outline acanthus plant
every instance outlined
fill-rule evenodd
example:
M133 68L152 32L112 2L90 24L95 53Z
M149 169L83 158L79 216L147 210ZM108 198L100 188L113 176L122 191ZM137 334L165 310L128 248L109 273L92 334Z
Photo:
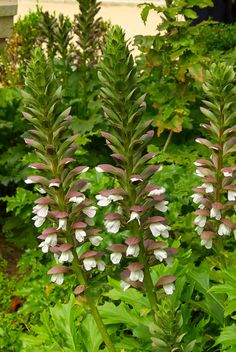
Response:
M194 223L196 226L196 230L200 236L202 245L209 249L213 247L219 255L223 255L224 244L223 239L231 235L236 239L236 220L235 216L236 206L236 167L235 163L236 141L236 127L235 123L236 113L236 101L235 74L233 68L222 63L212 65L209 71L206 72L206 79L203 88L208 100L203 101L206 106L201 108L201 112L206 116L207 120L202 126L207 132L209 139L199 137L196 141L209 149L209 159L201 159L194 162L197 167L196 174L202 178L202 185L194 189L195 193L192 196L194 203L198 204L198 210L195 211L196 216Z
M91 292L93 272L98 273L105 270L104 253L98 250L97 247L103 239L98 230L93 227L93 219L97 210L92 201L86 198L85 192L88 187L88 181L77 177L88 170L88 166L80 166L74 167L75 160L73 156L78 147L74 142L77 136L68 136L68 126L71 122L70 108L61 113L62 90L52 71L51 65L46 59L41 49L37 49L29 65L23 94L25 106L24 116L33 127L28 132L25 142L34 149L39 161L30 165L38 173L26 178L26 184L35 184L41 195L36 201L33 210L33 219L36 227L44 226L39 238L41 242L39 246L43 252L51 252L55 259L55 266L50 269L51 281L59 284L63 283L64 275L73 273L77 276L78 285L75 289L76 294L83 294L109 351L114 352L114 347L97 310L95 299Z
M174 289L174 282L176 278L173 274L161 277L155 282L152 276L152 268L161 263L170 263L172 258L176 253L176 248L169 248L167 241L170 229L163 214L167 211L168 202L165 197L165 189L158 185L152 185L151 180L153 174L161 170L161 165L151 165L147 162L154 157L156 153L146 153L146 147L154 135L154 131L150 129L151 121L143 122L142 117L145 107L145 96L141 94L136 81L137 76L132 55L129 51L122 29L115 25L108 35L104 53L104 57L99 69L99 78L102 86L101 93L104 103L103 109L106 117L111 127L110 133L102 132L102 136L106 139L106 143L112 151L111 155L115 162L116 166L108 164L101 164L96 167L97 172L106 172L113 176L119 186L113 189L103 190L96 196L99 206L109 206L112 212L106 214L104 223L108 233L110 233L110 244L107 248L110 252L110 261L120 270L121 284L125 290L131 286L144 291L148 296L154 316L158 311L157 289L163 287L167 294L172 294Z

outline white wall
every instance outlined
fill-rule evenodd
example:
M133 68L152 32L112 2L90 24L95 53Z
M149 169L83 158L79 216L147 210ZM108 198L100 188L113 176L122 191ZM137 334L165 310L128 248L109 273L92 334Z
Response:
M144 25L140 17L141 9L137 7L137 4L145 2L146 1L132 0L103 0L100 13L99 12L100 16L104 18L104 20L110 20L114 24L119 24L125 29L127 38L131 38L137 34L141 34L146 35L155 33L156 26L159 20L157 14L151 11L146 25ZM74 14L78 13L78 4L76 0L39 0L38 3L42 8L51 12L60 13L60 12L73 18ZM37 1L35 0L18 0L18 16L22 16L29 12L29 10L35 10ZM154 0L153 3L157 4L163 4L164 0Z

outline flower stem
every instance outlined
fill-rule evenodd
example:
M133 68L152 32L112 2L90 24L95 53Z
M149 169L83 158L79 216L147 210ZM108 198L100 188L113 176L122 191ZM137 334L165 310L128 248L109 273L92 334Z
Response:
M110 337L104 324L100 316L100 315L93 298L88 288L88 285L87 280L82 270L81 271L79 260L75 248L73 251L74 259L72 264L75 272L77 276L79 283L83 285L87 288L84 293L85 296L92 315L96 323L102 337L107 348L109 352L115 352L115 349Z

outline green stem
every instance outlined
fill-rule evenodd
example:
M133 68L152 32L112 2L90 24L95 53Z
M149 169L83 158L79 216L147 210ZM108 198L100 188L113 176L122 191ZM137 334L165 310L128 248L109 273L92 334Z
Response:
M101 318L93 298L89 291L88 286L87 280L83 272L80 267L80 263L77 254L75 247L74 246L73 251L74 259L72 264L75 272L77 276L79 283L83 285L87 288L84 293L85 296L92 315L96 323L102 337L107 348L109 352L115 352L115 349L105 326Z

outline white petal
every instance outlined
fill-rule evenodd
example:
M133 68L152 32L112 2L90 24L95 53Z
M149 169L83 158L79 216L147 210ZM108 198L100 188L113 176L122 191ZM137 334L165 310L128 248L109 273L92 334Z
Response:
M130 287L130 286L131 285L126 282L122 280L120 283L120 285L123 289L125 291Z
M118 252L115 252L111 254L110 257L112 263L115 264L119 264L121 260L122 256L122 253Z
M129 218L128 222L135 220L136 218L137 220L140 225L140 217L138 213L133 211L132 213L131 211L130 220Z
M57 274L53 274L51 277L51 281L57 283L55 284L61 285L63 283L64 279L64 275L63 273L59 273Z
M97 260L97 267L99 271L104 271L106 266L104 261L101 260Z
M144 278L144 274L142 270L136 270L138 271L133 271L131 272L129 277L131 281L138 281L142 282Z
M118 233L120 226L120 220L105 220L104 224L106 228L109 233Z
M110 204L111 202L112 201L107 198L109 197L105 197L100 195L97 195L95 196L98 201L98 205L101 206L106 206Z
M78 242L83 242L85 237L86 237L86 232L84 230L76 229L75 232L75 237Z
M90 236L89 238L89 242L90 241L92 245L97 246L99 246L101 242L103 239L101 236Z
M46 219L44 217L40 217L36 215L36 217L35 215L32 219L36 222L34 222L34 226L38 228L39 227L44 223Z
M154 255L160 262L164 261L162 260L167 258L167 254L165 250L157 249L155 250L154 251Z
M87 207L83 209L82 210L83 213L90 218L93 218L96 214L96 210L98 209L94 206L90 206L92 207Z
M126 255L129 256L129 255L134 257L138 257L140 250L139 245L137 244L133 245L130 245L128 246L126 251Z
M171 284L163 285L163 288L166 294L169 295L173 294L173 292L175 289L175 287L173 283L169 283Z
M95 259L93 258L86 258L83 260L83 264L86 271L89 271L96 267L97 264Z

